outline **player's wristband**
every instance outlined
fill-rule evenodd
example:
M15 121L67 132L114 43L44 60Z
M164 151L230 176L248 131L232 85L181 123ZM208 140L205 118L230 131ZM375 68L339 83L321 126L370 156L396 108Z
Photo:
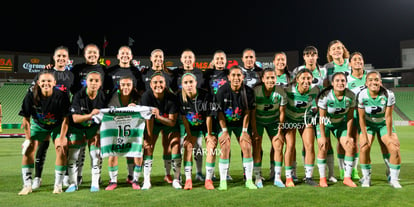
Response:
M246 128L242 128L242 132L247 132L249 130Z
M224 132L228 131L228 129L226 128L222 128L223 133Z

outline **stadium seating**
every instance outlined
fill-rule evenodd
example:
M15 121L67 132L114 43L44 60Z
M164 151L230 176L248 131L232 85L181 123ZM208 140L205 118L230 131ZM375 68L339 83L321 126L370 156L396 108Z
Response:
M4 83L4 86L0 87L0 99L2 107L3 118L2 119L2 124L4 128L16 128L14 127L7 127L7 125L12 126L16 126L16 124L20 124L22 120L22 117L18 115L19 111L20 111L22 102L26 94L30 84L18 83Z
M411 88L398 88L398 91L397 89L393 89L396 99L396 105L410 120L414 120L414 110L413 106L414 100L414 90Z

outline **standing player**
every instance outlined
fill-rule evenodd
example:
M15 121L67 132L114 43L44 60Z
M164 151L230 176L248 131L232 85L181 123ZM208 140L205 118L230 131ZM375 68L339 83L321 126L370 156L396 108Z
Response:
M402 188L399 182L399 176L401 164L400 144L394 127L392 113L395 103L395 97L393 92L384 88L382 85L380 72L372 71L366 75L366 84L367 88L361 91L358 96L358 113L361 130L359 138L360 150L360 164L363 176L361 180L362 187L370 187L371 183L371 167L370 150L376 134L384 143L390 154L390 178L389 182L392 187L397 188Z
M180 60L183 65L183 68L178 68L176 73L177 77L177 81L178 89L177 94L182 88L182 76L186 73L190 73L194 75L197 79L197 83L196 88L204 89L208 87L205 83L204 72L198 68L194 68L195 60L195 56L193 50L187 49L182 52ZM196 162L196 180L202 181L206 180L202 173L203 161L203 153L195 153L194 158ZM180 136L181 146L182 146L184 139L186 131L181 119L178 120L180 127ZM203 137L197 137L197 141L195 147L195 152L202 152L202 145Z
M138 90L133 86L135 85L133 80L137 80L133 77L128 76L124 76L119 78L119 85L117 91L113 94L111 99L109 100L108 107L113 107L117 108L121 107L134 106L140 102L140 96ZM132 188L137 190L140 189L138 182L139 177L142 171L142 159L127 157L128 172L127 183L132 184ZM109 156L108 161L108 169L110 178L109 185L104 190L113 190L117 187L118 165L118 156Z
M286 88L290 82L290 78L291 79L287 64L287 57L285 53L283 52L277 52L276 54L275 52L273 63L275 68L276 74L276 85L282 86L282 87Z
M286 187L280 177L282 164L283 155L284 135L282 131L278 126L284 123L285 117L286 94L284 90L281 86L276 86L276 71L270 68L268 68L263 70L263 75L261 81L262 83L254 88L256 107L252 112L251 124L253 141L253 150L254 166L253 170L255 177L255 183L258 188L263 188L262 177L261 179L262 143L262 139L265 129L271 141L274 156L273 159L275 176L274 185L280 187Z
M332 85L323 90L318 96L318 102L320 122L316 127L317 131L317 138L319 151L318 154L317 161L320 177L320 187L328 187L327 180L325 175L327 150L326 147L329 142L331 131L345 151L345 159L344 164L345 171L343 183L348 186L352 187L356 187L356 184L352 182L351 175L353 167L354 153L356 146L352 133L353 123L353 115L356 101L354 93L350 90L346 88L347 82L345 74L339 71L332 76Z
M234 66L230 69L228 77L229 83L228 83L221 87L216 95L216 100L218 104L218 115L221 131L219 134L219 141L221 148L221 153L219 162L220 178L220 183L219 190L227 190L227 173L229 164L230 144L231 133L234 133L240 145L243 156L243 165L245 172L246 181L245 186L250 189L257 189L252 180L253 161L252 152L252 141L248 131L250 115L250 110L254 110L254 91L243 83L244 76L241 69L237 66Z
M210 108L212 102L210 94L205 90L197 88L197 79L195 75L191 73L185 73L181 79L182 90L178 94L179 105L181 117L185 130L183 147L184 145L184 168L186 180L184 189L188 190L192 190L192 161L193 153L198 154L203 153L198 151L195 146L197 141L201 139L205 136L208 144L217 139L213 134L212 120ZM207 163L212 163L214 157L212 154L215 147L207 146ZM205 187L209 190L214 189L213 183L211 179L212 175L212 171L207 171L207 173L211 173L208 180L205 181Z
M54 68L49 72L53 73L56 79L56 83L55 88L56 88L64 92L69 96L71 86L72 86L74 77L72 73L68 70L67 71L67 66L69 58L69 52L68 47L60 46L55 49L53 57L54 61ZM40 187L42 179L41 180L43 168L45 162L46 156L50 141L50 137L46 137L48 138L38 143L38 149L36 153L35 168L35 177L33 180L32 189L36 189ZM39 75L37 75L34 79L33 85L35 85Z
M132 51L130 47L126 46L121 46L118 51L117 58L119 62L118 64L108 69L108 78L112 80L111 85L109 88L111 96L116 96L120 94L113 93L119 90L120 82L120 78L125 77L129 77L134 85L130 86L137 90L141 95L144 88L144 83L143 85L141 74L137 68L130 63L133 57ZM132 184L133 179L134 167L135 166L133 158L127 158L128 174L127 179L127 183ZM115 107L120 107L119 105Z
M176 73L166 68L164 64L164 52L160 49L156 49L151 52L150 60L152 64L150 68L145 68L141 70L142 76L143 81L145 85L145 91L150 91L151 89L150 83L152 76L156 73L161 73L165 79L165 83L169 90L176 91L178 87L176 83ZM162 131L162 135L163 155L165 174L164 181L171 183L173 182L172 176L170 175L171 171L171 165L172 161L171 154L171 150L169 146L168 136Z
M316 97L319 92L319 87L310 87L313 79L312 72L307 69L302 69L297 73L293 82L285 89L287 96L286 119L284 127L286 140L285 163L286 186L291 188L295 186L292 176L292 168L296 138L296 132L298 131L301 135L305 151L305 182L313 187L318 185L314 182L312 178L315 157L314 146L315 134L314 127L309 119L312 115L312 106L316 104Z
M248 87L253 88L257 85L260 84L260 79L262 68L258 67L256 64L256 55L254 50L250 48L247 48L243 50L243 54L242 59L243 65L242 70L245 77L244 79L245 85L250 86Z
M86 87L82 89L74 95L72 102L71 110L73 122L70 126L71 134L69 138L68 166L70 186L67 188L66 192L73 192L77 190L79 185L77 178L79 174L77 162L79 163L81 147L85 145L85 141L84 136L86 139L88 144L91 161L91 170L92 178L90 191L95 192L99 191L99 182L101 174L101 170L100 166L101 164L99 130L99 125L94 122L92 118L95 115L99 114L99 109L106 107L106 96L101 88L102 84L101 74L96 71L91 71L86 76Z
M166 87L166 79L163 74L158 72L153 74L150 80L150 84L151 90L145 92L142 96L141 105L155 107L152 111L154 116L151 120L147 120L146 124L147 134L144 141L144 183L142 187L143 190L147 190L151 188L151 184L150 177L152 169L153 155L155 145L158 137L161 131L166 135L167 147L171 149L171 155L174 177L172 184L173 188L181 189L181 185L179 181L181 166L181 160L179 131L179 127L177 123L178 110L177 105L177 97Z
M34 164L35 140L42 142L46 137L50 136L54 142L56 151L55 174L55 181L53 193L58 194L62 192L62 185L64 174L66 170L66 154L67 142L66 135L68 130L68 126L69 104L70 106L69 96L63 92L55 88L56 81L52 73L43 70L39 75L32 92L29 90L23 101L22 108L18 115L24 116L22 126L23 126L26 138L22 145L22 152L23 156L22 161L22 168L23 188L19 193L19 195L26 195L32 192L32 175Z
M342 72L346 74L344 75L349 75L351 71L350 72L349 63L349 52L342 42L338 40L332 40L328 45L327 55L327 59L328 63L323 67L327 69L327 77L325 80L324 86L328 86L330 84L331 80L333 74L337 72Z

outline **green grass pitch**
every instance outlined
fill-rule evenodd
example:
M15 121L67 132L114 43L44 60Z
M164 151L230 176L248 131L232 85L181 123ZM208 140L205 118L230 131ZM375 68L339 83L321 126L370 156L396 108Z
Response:
M135 206L165 206L169 207L178 206L309 206L414 206L414 177L412 173L414 169L414 141L413 137L414 127L397 127L397 131L401 144L401 151L402 161L400 179L403 189L394 189L388 185L385 175L385 166L380 152L380 148L376 140L371 151L372 163L372 186L368 188L348 188L339 181L337 184L330 183L328 188L311 187L301 183L297 184L295 188L278 188L273 186L271 181L265 181L263 189L249 190L244 187L242 165L240 154L240 149L234 137L232 140L232 155L230 171L234 180L228 182L228 190L224 192L216 190L209 191L204 189L204 183L193 181L193 190L189 191L173 189L170 184L163 182L164 170L163 165L161 140L158 140L155 150L152 178L152 189L145 191L135 191L128 185L124 183L127 174L125 158L119 158L118 188L113 191L104 191L109 179L106 158L103 162L102 175L103 182L100 192L94 193L89 192L91 177L89 157L87 155L83 172L84 181L77 192L71 193L65 193L58 195L52 194L54 179L54 144L50 145L43 174L43 182L41 188L26 196L17 196L22 187L21 166L21 144L24 140L20 138L0 138L0 206ZM268 179L269 171L269 157L270 143L267 137L264 137L263 176ZM302 143L298 136L297 147L298 175L301 180L304 175L303 165L301 154ZM314 170L314 179L319 180L317 166ZM214 171L218 177L218 160ZM4 130L3 133L14 133L22 131L10 131ZM335 166L335 175L339 177L338 167ZM337 140L332 140L335 147ZM220 183L214 182L216 188ZM337 165L337 161L335 157L335 165ZM205 166L202 171L205 173Z

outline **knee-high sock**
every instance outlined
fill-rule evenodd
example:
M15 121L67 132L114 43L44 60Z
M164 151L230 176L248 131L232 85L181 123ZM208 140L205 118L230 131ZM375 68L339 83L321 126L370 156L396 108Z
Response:
M32 175L34 168L34 164L31 164L27 165L23 165L22 168L22 177L24 186L31 186L32 184Z
M247 180L252 180L253 168L253 158L251 157L249 158L243 158L243 165L245 173L246 179Z
M175 179L179 180L179 178L181 170L181 164L182 160L181 158L181 154L172 154L172 165L174 173L174 179Z
M51 141L44 141L39 143L38 149L36 153L35 166L35 177L42 177L42 173L46 157L47 152L50 142Z
M69 183L72 184L78 185L77 181L78 171L78 165L77 165L79 158L80 151L81 149L77 147L69 147L68 154L68 169L69 179Z
M150 177L152 169L153 156L144 156L144 166L143 170L144 174L144 182L150 182Z
M91 165L92 169L91 171L92 177L91 186L99 187L99 181L101 173L100 164L101 160L100 159L100 149L95 146L92 145L90 148Z
M55 165L55 184L53 185L58 186L62 186L63 180L67 167L68 166L61 166Z

